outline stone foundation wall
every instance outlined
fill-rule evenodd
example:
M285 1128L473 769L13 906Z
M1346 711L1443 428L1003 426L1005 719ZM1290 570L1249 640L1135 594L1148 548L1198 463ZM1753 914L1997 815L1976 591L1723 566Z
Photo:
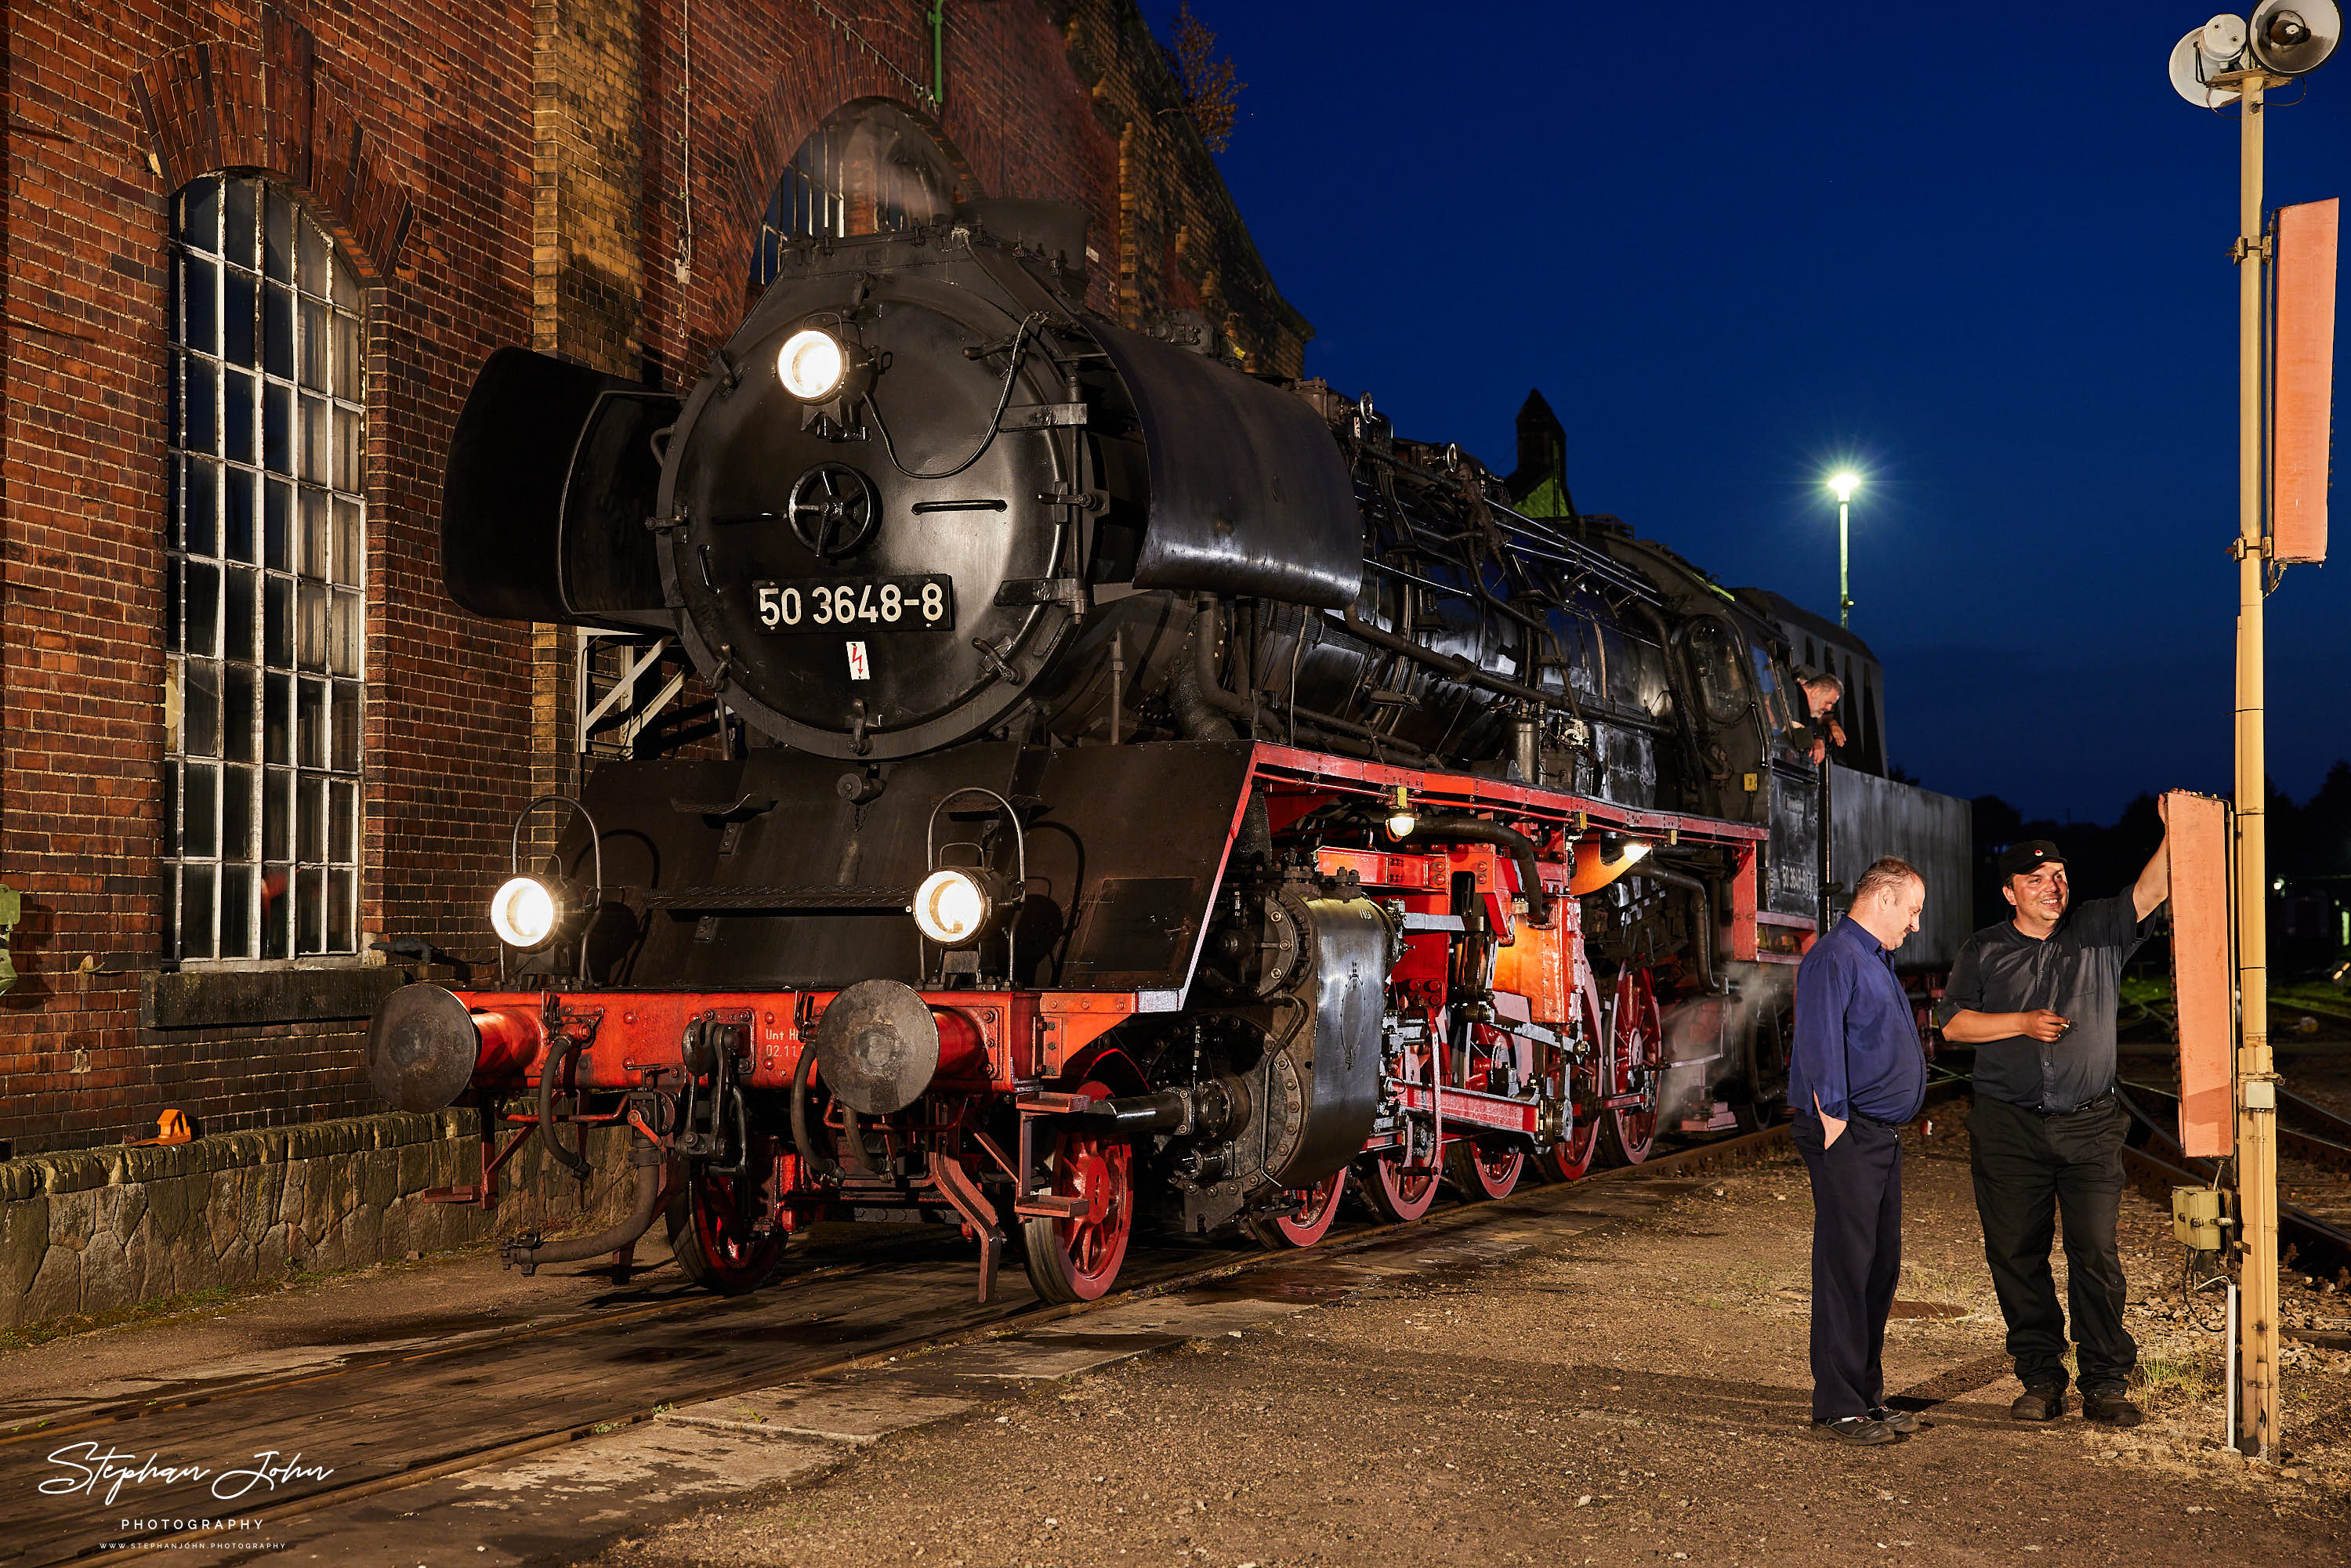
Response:
M246 1287L293 1272L356 1267L536 1229L551 1233L583 1219L610 1224L629 1211L633 1195L624 1133L605 1128L589 1135L591 1177L584 1184L553 1172L535 1138L500 1174L498 1207L492 1211L423 1200L425 1189L470 1184L479 1173L477 1113L468 1108L429 1114L387 1113L209 1136L177 1146L106 1148L0 1161L0 1327L110 1311L146 1300L215 1287Z

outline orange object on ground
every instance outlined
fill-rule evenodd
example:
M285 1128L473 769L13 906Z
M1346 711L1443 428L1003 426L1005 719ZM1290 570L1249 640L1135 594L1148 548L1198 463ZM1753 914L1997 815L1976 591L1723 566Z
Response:
M2218 799L2177 789L2165 794L2175 998L2180 1049L2180 1143L2190 1156L2215 1157L2229 1155L2233 1149L2233 991L2228 804Z
M175 1145L191 1142L194 1136L193 1125L190 1118L182 1111L174 1108L162 1111L159 1117L157 1136L124 1141L131 1146Z

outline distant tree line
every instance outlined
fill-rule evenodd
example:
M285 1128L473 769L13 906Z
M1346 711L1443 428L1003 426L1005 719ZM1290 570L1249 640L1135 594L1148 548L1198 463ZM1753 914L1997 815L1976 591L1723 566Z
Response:
M2023 819L2018 810L1996 795L1979 796L1971 801L1975 857L1974 905L1979 926L2007 918L2011 910L2000 891L1995 864L2001 851L2020 841L2044 839L2056 843L2065 854L2074 900L2109 896L2130 884L2161 840L2162 828L2154 796L2144 794L2130 801L2114 824ZM2351 893L2351 761L2337 760L2315 792L2299 805L2272 783L2267 802L2267 853L2270 874L2294 890L2334 883Z

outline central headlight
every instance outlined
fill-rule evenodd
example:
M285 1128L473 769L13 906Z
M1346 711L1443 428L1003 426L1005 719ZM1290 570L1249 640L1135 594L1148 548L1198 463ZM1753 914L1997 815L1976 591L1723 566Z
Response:
M808 402L826 402L841 392L850 368L849 357L839 340L824 330L810 328L791 333L778 353L777 371L780 383L793 397Z
M919 929L927 940L944 946L964 946L983 936L1001 910L1003 889L990 885L998 880L985 871L968 868L945 868L932 872L919 885L912 907Z
M493 896L490 907L491 925L501 942L527 952L543 946L554 936L566 913L567 898L561 887L538 878L519 875L505 883Z

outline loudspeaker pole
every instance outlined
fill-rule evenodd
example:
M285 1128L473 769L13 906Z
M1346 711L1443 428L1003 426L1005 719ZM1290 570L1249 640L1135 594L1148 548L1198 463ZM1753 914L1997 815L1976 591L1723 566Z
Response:
M2267 468L2264 435L2264 283L2270 257L2263 234L2263 91L2274 79L2257 70L2228 82L2241 91L2241 232L2233 251L2240 278L2240 535L2232 549L2239 569L2235 781L2238 873L2239 1043L2236 1061L2241 1313L2238 1448L2248 1453L2271 1458L2279 1444L2279 1251L2276 1172L2276 1082L2269 1037L2266 960L2264 600L2267 557L2262 504Z

